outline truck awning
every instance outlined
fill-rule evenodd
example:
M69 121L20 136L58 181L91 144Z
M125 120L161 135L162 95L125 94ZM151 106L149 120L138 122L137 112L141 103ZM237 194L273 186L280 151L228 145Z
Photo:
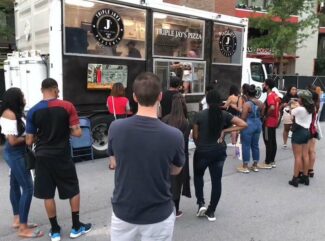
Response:
M247 54L247 57L252 58L257 58L262 59L262 62L265 63L277 63L279 62L278 58L271 54ZM296 60L294 59L299 58L299 56L293 55L285 55L283 58L288 61L292 60Z

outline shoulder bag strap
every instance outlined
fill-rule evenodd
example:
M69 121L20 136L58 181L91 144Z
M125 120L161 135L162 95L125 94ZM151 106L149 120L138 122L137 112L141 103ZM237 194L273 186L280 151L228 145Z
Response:
M112 102L113 108L113 112L115 120L118 119L116 117L116 113L114 101L114 97L112 95Z
M257 118L257 113L258 107L255 103L254 101L250 100L250 101L253 105L252 106L252 110L254 113L254 118Z

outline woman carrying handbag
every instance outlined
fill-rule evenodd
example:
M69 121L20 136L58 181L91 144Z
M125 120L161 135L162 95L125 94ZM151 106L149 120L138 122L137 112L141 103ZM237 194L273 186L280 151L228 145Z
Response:
M1 117L0 118L1 132L6 136L6 143L4 147L4 158L11 170L10 175L10 199L14 215L13 228L18 228L18 236L25 238L36 238L41 237L45 234L37 228L35 224L28 224L28 218L33 192L33 184L30 171L27 169L25 159L26 150L25 139L25 125L24 112L25 100L23 94L19 88L10 88L4 93L3 98L2 107L0 113Z
M130 110L129 101L125 96L125 89L122 83L118 82L113 85L110 95L107 99L107 106L109 113L114 115L114 119L118 119L127 117L128 114L130 114Z

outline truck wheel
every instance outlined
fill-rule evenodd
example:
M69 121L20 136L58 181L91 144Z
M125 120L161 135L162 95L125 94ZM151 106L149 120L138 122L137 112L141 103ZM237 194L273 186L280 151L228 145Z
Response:
M110 115L106 115L102 114L100 115L96 115L90 118L91 122L92 129L93 147L94 154L95 158L100 158L105 157L107 156L108 140L108 129L111 123L114 119L114 117Z

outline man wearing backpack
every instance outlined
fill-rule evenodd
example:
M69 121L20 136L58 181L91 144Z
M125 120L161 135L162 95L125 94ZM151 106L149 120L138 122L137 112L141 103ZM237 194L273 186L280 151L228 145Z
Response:
M265 106L263 118L263 137L266 147L266 151L265 164L259 168L271 169L276 167L275 158L277 150L276 133L276 129L278 125L279 121L280 113L280 108L281 98L272 90L275 85L273 79L266 79L263 85L263 92L267 92L267 98L264 104Z

